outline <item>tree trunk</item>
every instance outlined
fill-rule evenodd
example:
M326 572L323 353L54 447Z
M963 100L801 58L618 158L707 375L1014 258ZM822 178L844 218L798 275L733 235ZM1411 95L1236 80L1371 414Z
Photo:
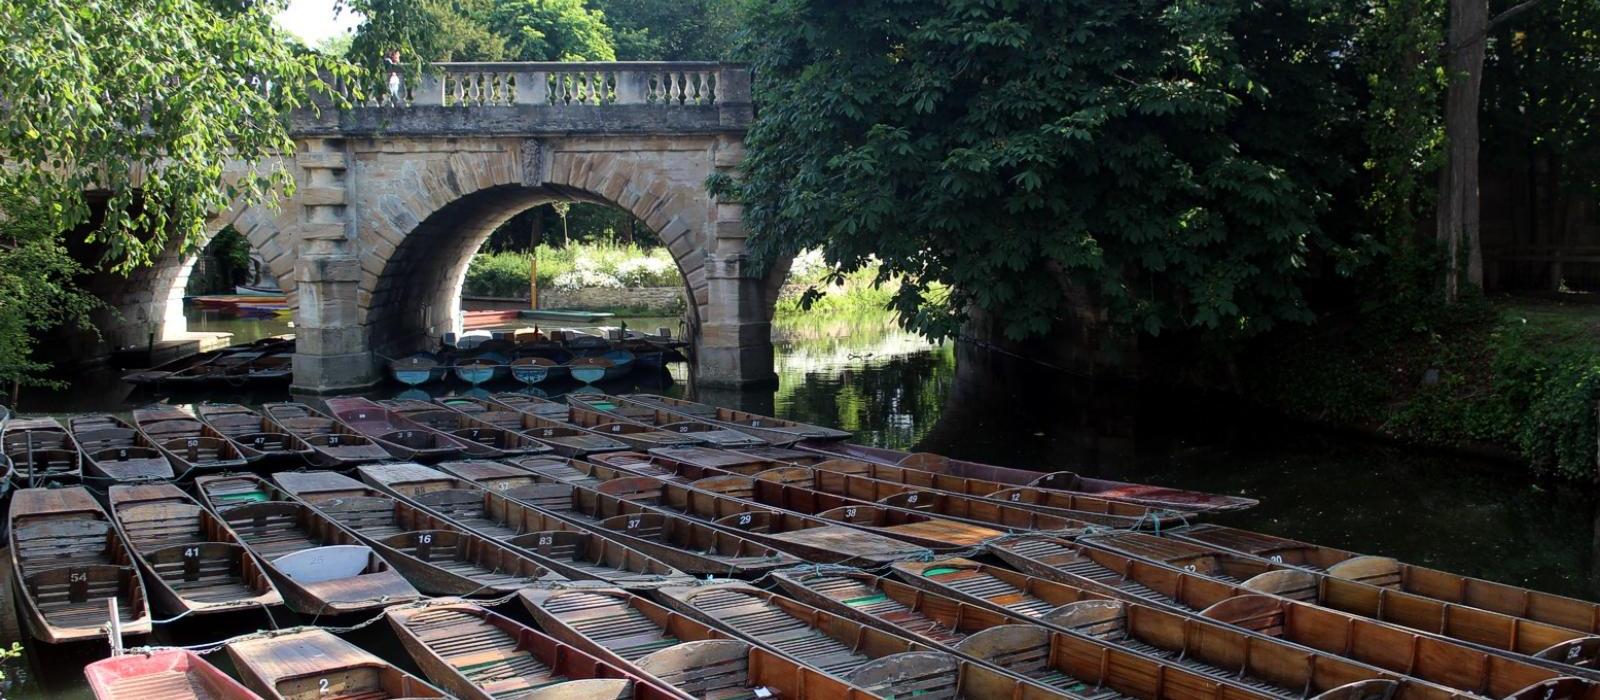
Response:
M1479 170L1479 110L1481 78L1485 52L1485 36L1488 26L1488 0L1451 0L1447 44L1450 48L1446 60L1448 82L1445 118L1446 125L1447 161L1441 173L1436 218L1436 237L1448 256L1444 293L1447 301L1454 302L1459 296L1464 271L1467 284L1482 286L1483 271L1480 235Z

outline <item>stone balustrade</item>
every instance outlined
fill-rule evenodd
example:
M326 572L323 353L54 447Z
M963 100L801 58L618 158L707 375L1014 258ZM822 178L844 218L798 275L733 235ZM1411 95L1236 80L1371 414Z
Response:
M518 105L654 105L666 107L716 105L725 73L739 73L740 83L748 83L748 70L742 66L697 62L648 62L608 63L589 62L581 63L437 63L434 72L426 73L406 97L410 105L463 106Z

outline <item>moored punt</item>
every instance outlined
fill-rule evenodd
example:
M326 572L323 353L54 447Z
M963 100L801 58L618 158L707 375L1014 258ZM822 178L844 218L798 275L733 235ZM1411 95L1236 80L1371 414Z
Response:
M571 403L630 422L671 433L691 434L706 444L724 448L757 447L769 444L765 440L731 428L689 419L662 409L619 401L614 397L602 394L568 394L566 398Z
M901 484L910 487L943 491L965 496L995 500L1017 507L1068 517L1093 519L1084 514L1096 514L1141 520L1154 526L1167 527L1184 521L1187 514L1175 513L1166 508L1097 497L1068 491L1014 485L851 459L831 458L800 465L818 470L842 473ZM813 453L801 453L819 457Z
M896 564L895 573L933 595L945 595L978 604L1022 622L1040 623L1129 646L1149 654L1153 645L1171 659L1174 651L1162 642L1144 643L1140 639L1185 640L1185 644L1204 643L1220 622L1269 637L1478 696L1500 698L1517 696L1529 688L1565 678L1562 697L1593 697L1599 694L1591 683L1569 678L1554 670L1484 653L1475 649L1312 606L1263 595L1230 596L1226 585L1214 584L1188 595L1188 601L1217 600L1199 613L1199 619L1159 609L1137 600L1120 601L1106 600L1094 589L1080 588L957 559L936 562ZM1024 591L1055 590L1078 594L1082 600L1059 606L1026 606L1012 604ZM835 598L852 592L842 587L823 589ZM948 616L948 610L921 599L923 606ZM975 585L985 575L990 579L987 587Z
M393 455L385 448L359 432L302 403L284 402L266 404L262 408L265 415L287 431L304 440L315 453L314 465L324 467L345 467L368 462L390 459Z
M326 516L302 502L261 502L237 505L217 513L264 566L289 607L299 613L313 615L339 615L367 611L418 599L419 593L385 559Z
M151 619L145 591L126 542L104 510L83 486L57 489L28 488L13 493L9 511L9 543L22 613L33 636L47 644L102 639L109 614L109 600L115 600L122 631L124 635L141 635L151 632Z
M173 648L143 653L131 653L99 660L85 666L84 673L96 700L261 700L261 696L253 692L191 651Z
M312 447L301 438L288 431L274 421L238 404L202 404L196 407L196 413L200 420L223 436L260 454L260 458L281 465L295 465L304 464L315 458L316 454Z
M405 502L461 529L494 539L531 557L543 566L566 578L598 580L625 587L646 587L685 582L689 576L618 541L605 539L587 529L583 529L439 471L416 465L372 465L360 469L363 478ZM483 474L493 463L455 463L466 471ZM499 483L509 488L522 484L508 480Z
M1591 668L1600 649L1600 639L1560 628L1480 610L1446 604L1400 592L1284 568L1259 560L1196 547L1183 551L1181 542L1167 540L1155 551L1161 559L1146 559L1127 553L1157 538L1139 533L1117 533L1122 542L1101 542L1095 547L1044 536L1021 537L987 546L993 554L1024 572L1134 600L1197 612L1233 596L1263 593L1373 621L1450 643L1575 675L1595 677Z
M622 667L615 666L510 619L471 604L432 604L424 606L389 608L384 615L407 652L428 677L453 696L466 700L503 700L517 698L560 700L657 700L682 697Z
M160 608L169 615L216 613L280 605L284 600L253 556L222 521L173 484L112 485L108 495L111 513L151 585L150 593Z
M550 446L556 454L566 457L579 457L593 453L628 449L627 445L614 439L542 417L536 414L515 410L492 400L472 397L449 397L435 400L446 407L469 415L485 423L526 435Z
M1385 557L1372 556L1224 526L1204 524L1165 533L1175 538L1263 558L1292 567L1321 572L1337 578L1346 578L1444 601L1538 621L1589 633L1600 633L1600 604L1427 568Z
M513 378L522 383L531 386L552 380L564 378L569 375L569 369L564 363L548 357L538 356L527 356L514 359L509 366Z
M565 403L523 393L509 392L491 394L490 400L512 410L533 414L544 419L564 424L571 424L569 405Z
M460 440L418 424L368 399L360 398L334 398L325 402L334 418L376 442L396 458L408 460L430 460L451 459L463 454L465 446Z
M421 591L433 595L498 595L540 582L564 580L538 561L513 548L463 528L442 517L369 488L355 480L333 472L288 472L274 475L280 487L334 521L379 553Z
M632 371L635 360L632 352L620 349L611 349L597 356L575 358L566 365L572 378L587 384L613 379L624 375Z
M442 691L365 651L323 630L301 628L283 633L228 643L226 648L245 685L267 698L279 700L384 700L390 698L447 698Z
M773 469L775 465L764 460L756 460L738 455L732 455L719 466L706 466L719 463L707 458L685 460L672 457L686 452L727 454L719 450L700 447L662 448L647 453L630 451L589 456L586 461L594 465L602 466L636 475L649 476L684 483L704 478L732 474L742 476L752 476Z
M940 651L936 647L820 610L738 581L690 588L664 588L658 592L667 607L695 617L708 624L883 697L927 696L979 700L991 698L1071 698L1077 696Z
M739 535L695 521L636 508L565 483L533 484L527 473L507 466L482 463L443 463L439 467L485 490L485 516L508 523L529 523L524 529L549 528L549 518L559 519L577 529L586 530L620 542L675 569L694 574L756 576L775 568L800 563L798 559Z
M912 510L882 506L822 493L776 481L731 475L698 479L686 485L669 484L668 492L674 504L685 501L693 505L712 495L738 500L766 510L794 513L825 522L837 523L937 550L969 547L1005 535L1007 531L996 526L933 516ZM1042 520L1058 526L1049 529L1063 531L1083 525L1032 513Z
M807 441L795 444L798 448L833 457L860 460L944 474L1024 486L1029 486L1087 494L1102 498L1126 501L1170 509L1180 512L1214 512L1244 509L1259 504L1255 499L1088 477L1065 471L1045 472L1002 467L955 459L930 453L913 453L842 442Z
M435 354L427 352L418 352L403 358L391 359L385 363L391 377L403 384L410 386L418 386L442 380L449 371L448 365Z
M201 502L213 512L220 513L229 508L252 503L267 502L283 502L292 501L291 497L263 478L252 474L216 474L197 477L195 481L195 489Z
M77 416L69 419L68 424L73 438L82 451L84 472L87 477L127 483L142 481L170 479L174 478L174 468L167 455L145 435L121 419L102 414Z
M752 413L651 394L627 394L616 397L621 401L665 410L695 420L724 425L761 438L775 445L787 445L802 440L816 440L820 441L841 440L851 437L850 432Z
M637 450L648 450L654 448L684 446L701 444L702 440L691 433L670 432L629 421L575 404L568 404L567 421L577 427L618 440Z
M488 352L472 357L457 359L451 369L457 378L474 386L505 377L509 371L509 360L505 356L492 352Z
M629 667L690 697L718 699L767 696L787 700L860 700L875 697L844 682L761 648L737 641L695 619L674 612L641 597L619 590L527 590L519 592L520 600L547 634L619 667Z
M553 448L519 432L507 429L479 420L472 416L426 401L400 399L380 401L380 405L397 413L410 421L450 436L461 442L465 453L470 457L491 458L550 453Z
M180 478L196 470L208 472L241 468L263 455L258 451L241 445L199 420L196 416L172 407L152 407L133 410L132 414L135 427L152 441L171 461Z
M51 481L76 483L81 479L82 457L78 444L69 432L54 418L13 419L5 421L0 438L4 454L13 466L12 479L19 486L43 485Z

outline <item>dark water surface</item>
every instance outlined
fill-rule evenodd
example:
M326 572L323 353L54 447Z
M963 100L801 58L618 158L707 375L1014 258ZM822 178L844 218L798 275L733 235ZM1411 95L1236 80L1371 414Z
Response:
M894 329L886 317L867 317L786 319L777 326L779 388L760 392L694 391L682 365L663 375L633 378L606 391L653 391L854 430L860 443L943 454L1002 465L1045 470L1075 470L1081 474L1251 496L1263 502L1253 510L1218 518L1220 522L1583 598L1600 598L1596 498L1586 489L1528 482L1517 467L1449 454L1422 453L1278 421L1227 402L1116 386L1057 375L1050 370L949 345L936 346ZM178 396L134 393L111 374L78 377L70 390L24 395L21 408L27 412L123 411L154 401L189 402L207 399L253 403L287 398L286 394ZM79 668L106 653L100 644L68 649L27 648L23 662L4 665L8 680L0 696L26 698L89 698ZM158 642L196 644L254 630L262 621L244 618L162 631ZM410 665L382 621L346 637L392 661ZM257 323L197 319L192 328L235 331L237 340L284 331ZM676 326L651 319L629 321L634 327ZM957 379L957 355L969 372L980 379ZM386 385L374 396L398 395L402 389ZM500 611L527 620L514 604ZM206 657L227 667L225 652ZM279 624L295 623L283 612Z

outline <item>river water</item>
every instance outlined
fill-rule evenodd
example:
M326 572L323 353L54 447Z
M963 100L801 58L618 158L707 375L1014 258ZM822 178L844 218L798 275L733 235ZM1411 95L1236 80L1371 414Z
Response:
M776 325L778 388L754 392L695 391L683 366L608 391L647 390L854 430L859 442L1041 470L1074 470L1082 474L1250 496L1262 500L1259 508L1219 518L1219 522L1583 598L1600 597L1596 498L1583 488L1529 482L1517 467L1449 454L1424 453L1281 421L1227 401L1068 377L1022 360L995 357L967 346L933 345L898 329L882 314L784 318ZM25 394L20 407L27 412L123 411L154 401L231 400L250 403L288 398L283 395L165 397L133 392L109 373L79 376L69 390ZM29 646L22 662L8 662L0 696L26 698L89 697L78 669L104 649L48 650ZM285 331L269 323L194 317L191 329L232 331L237 342ZM405 658L381 624L352 634L351 639L395 662ZM197 643L217 638L216 630L185 628L176 642ZM977 378L957 377L957 357L983 369ZM677 326L661 319L631 319L631 327ZM250 631L253 621L233 622L229 634ZM401 389L385 385L374 396L396 395ZM227 667L224 653L207 656Z

